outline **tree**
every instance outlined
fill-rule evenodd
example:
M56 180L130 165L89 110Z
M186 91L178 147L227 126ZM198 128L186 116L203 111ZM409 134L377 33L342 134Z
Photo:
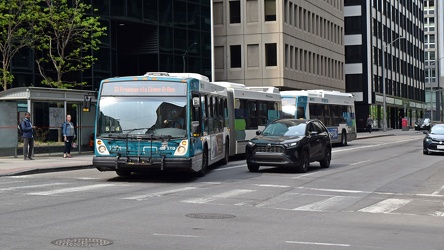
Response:
M87 15L91 9L91 5L86 4L79 0L48 0L44 0L45 6L43 9L44 14L39 20L39 32L38 41L34 48L36 55L36 61L40 74L43 78L42 83L49 86L59 88L67 88L84 84L76 81L70 82L63 81L64 74L71 72L82 71L91 67L92 63L98 59L92 55L92 51L99 49L100 41L100 37L105 35L106 27L101 27L98 16Z
M13 78L12 74L9 71L12 58L23 48L31 46L34 40L34 22L38 17L40 10L39 4L40 0L0 0L0 50L2 62L2 66L0 69L0 76L2 89L7 91L8 84L12 82Z

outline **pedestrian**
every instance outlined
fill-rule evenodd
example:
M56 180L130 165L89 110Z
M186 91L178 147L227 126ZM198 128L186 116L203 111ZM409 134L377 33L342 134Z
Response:
M23 132L22 136L24 141L23 150L24 160L35 160L30 156L32 156L34 148L34 129L37 127L32 125L31 120L31 113L27 112L26 111L24 119L22 120L20 125Z
M72 144L73 143L76 136L75 133L75 129L74 125L71 121L71 115L68 114L66 117L66 121L63 123L62 128L62 132L64 139L64 147L63 158L70 158L72 157L70 153L71 152Z
M369 115L369 117L367 119L367 124L366 122L367 128L370 134L372 132L373 120L371 117L371 115Z

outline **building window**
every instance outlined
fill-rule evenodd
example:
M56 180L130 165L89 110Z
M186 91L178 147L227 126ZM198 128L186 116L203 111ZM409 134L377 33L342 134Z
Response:
M265 54L266 66L277 66L277 47L276 43L271 43L273 44L265 44Z
M252 45L247 45L247 59L248 67L259 67L259 45L257 44L250 44Z
M231 64L231 68L241 68L241 45L232 45L231 47L230 45L230 50Z
M223 3L221 2L219 3L214 3L213 6L213 21L215 25L223 25Z
M362 17L360 16L355 16L351 17L345 17L345 35L354 34L361 34L362 32L362 23L361 25Z
M241 21L240 1L231 1L229 2L230 12L230 23L240 23Z
M265 17L265 21L276 21L276 0L264 0L265 2L264 1L265 11L264 9Z
M348 63L359 63L363 61L362 54L362 45L352 45L348 46L345 46L345 62Z

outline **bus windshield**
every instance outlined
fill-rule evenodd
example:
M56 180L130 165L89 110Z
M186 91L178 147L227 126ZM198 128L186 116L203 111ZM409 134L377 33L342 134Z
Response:
M169 97L167 101L165 97L122 97L117 97L105 96L100 99L97 123L97 136L112 137L122 135L132 136L130 135L144 135L169 136L175 138L186 138L186 105L187 101L186 97Z

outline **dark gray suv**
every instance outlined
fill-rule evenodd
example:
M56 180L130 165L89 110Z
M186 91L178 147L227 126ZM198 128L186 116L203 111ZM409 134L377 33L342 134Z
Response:
M307 172L310 162L319 161L321 167L326 168L330 167L331 155L331 140L330 135L326 127L318 120L286 119L277 119L270 124L262 131L256 131L257 136L250 140L246 147L246 160L249 171L253 172L257 172L260 166L265 166L288 167L293 168L299 172Z

